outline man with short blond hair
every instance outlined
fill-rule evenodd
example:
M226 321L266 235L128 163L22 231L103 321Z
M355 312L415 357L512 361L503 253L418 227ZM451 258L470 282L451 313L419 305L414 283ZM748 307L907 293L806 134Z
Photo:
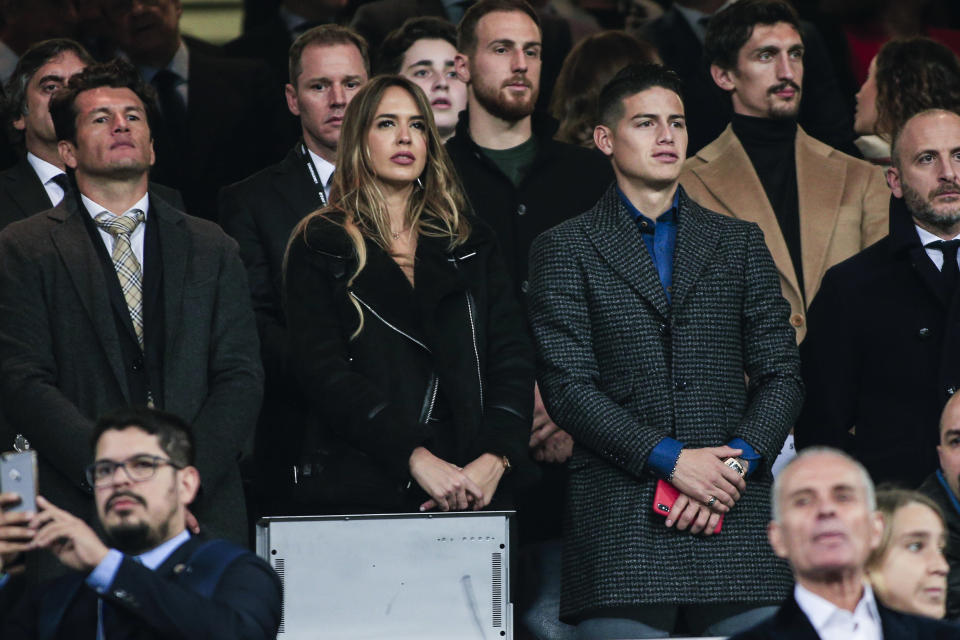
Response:
M254 451L255 466L254 507L274 514L311 508L306 505L292 505L287 501L294 487L295 472L305 433L306 409L297 385L288 371L286 352L286 320L282 305L283 262L288 240L296 224L307 214L328 204L345 108L369 77L369 54L365 39L348 27L330 24L315 27L301 34L289 49L289 77L285 93L287 109L300 120L301 138L282 161L220 191L220 225L237 241L250 281L250 292L256 316L266 377L265 395Z

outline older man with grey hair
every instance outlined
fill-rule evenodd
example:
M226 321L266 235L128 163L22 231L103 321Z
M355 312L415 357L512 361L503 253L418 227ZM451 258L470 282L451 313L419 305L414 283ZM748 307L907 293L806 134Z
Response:
M912 638L946 639L957 637L957 628L945 623L892 611L877 601L865 575L864 567L870 552L879 545L884 524L877 510L874 486L864 466L840 450L815 447L804 450L787 465L776 479L772 495L772 521L768 527L768 538L775 553L790 562L796 583L792 594L773 617L745 632L734 636L734 640L756 640L788 637L797 640L892 640Z

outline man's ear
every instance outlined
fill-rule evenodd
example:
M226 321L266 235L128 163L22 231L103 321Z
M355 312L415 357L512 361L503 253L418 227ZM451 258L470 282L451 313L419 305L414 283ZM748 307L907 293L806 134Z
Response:
M17 130L21 131L25 131L26 125L25 116L21 114L17 119L12 121L12 126Z
M870 514L871 520L869 547L871 551L876 550L880 545L883 536L884 526L884 519L883 514L879 511L875 511Z
M727 92L731 92L735 90L736 86L734 74L733 70L724 69L715 64L711 64L710 69L710 74L715 83L723 90Z
M457 52L454 58L454 66L458 79L459 79L466 84L469 84L470 80L469 61L469 57L464 54Z
M885 175L887 183L890 188L893 195L898 198L903 198L903 192L900 177L900 170L894 166L890 166L886 171Z
M76 157L76 150L74 146L71 142L64 140L58 141L58 151L61 159L68 168L76 169L78 164Z
M188 466L178 471L178 491L180 502L185 506L190 505L195 499L200 487L200 479L199 472L194 466Z
M775 521L771 521L768 525L767 530L768 540L776 556L780 558L786 559L788 551L784 542L781 526Z
M597 148L608 157L612 155L614 149L613 134L612 130L605 125L600 124L595 127L593 136L594 142Z
M298 117L301 115L300 112L298 100L297 91L293 84L287 83L285 86L285 96L288 109L293 115Z

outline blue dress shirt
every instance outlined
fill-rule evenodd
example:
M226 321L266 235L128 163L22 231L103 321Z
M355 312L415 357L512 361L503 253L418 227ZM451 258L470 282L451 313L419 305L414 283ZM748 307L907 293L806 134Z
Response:
M679 212L679 188L675 191L670 207L659 215L655 221L646 216L633 205L622 191L618 187L618 193L627 211L638 226L648 252L657 271L668 301L671 301L673 260L678 230ZM664 437L654 448L648 458L648 464L657 476L666 479L671 475L684 444L674 438ZM734 448L744 451L740 457L750 462L747 477L753 473L761 456L746 442L740 438L734 438L727 445Z

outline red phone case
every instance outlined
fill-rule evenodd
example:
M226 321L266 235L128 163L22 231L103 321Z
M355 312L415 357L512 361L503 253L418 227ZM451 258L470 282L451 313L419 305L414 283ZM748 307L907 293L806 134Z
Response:
M653 505L653 511L659 515L666 517L670 512L679 494L679 490L671 484L663 480L658 480L656 487ZM713 533L715 534L721 532L723 521L723 516L722 514Z

